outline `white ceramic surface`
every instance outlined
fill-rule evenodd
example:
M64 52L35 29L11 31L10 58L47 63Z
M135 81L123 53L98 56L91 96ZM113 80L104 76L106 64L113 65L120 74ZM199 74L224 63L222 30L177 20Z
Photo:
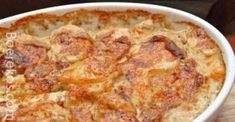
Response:
M117 10L136 9L140 9L155 13L162 13L174 19L179 20L189 21L194 23L200 26L205 29L212 39L214 39L217 44L218 44L222 51L224 59L226 66L226 76L223 87L214 102L201 114L196 118L195 118L194 122L198 122L211 121L216 117L216 114L228 95L232 87L234 79L235 71L235 57L232 49L230 45L226 39L217 29L207 22L200 18L186 12L172 8L155 5L146 4L132 3L123 3L113 2L110 2L106 3L89 3L77 4L61 6L48 8L34 11L25 13L10 17L0 20L0 26L8 26L15 21L26 16L31 15L42 13L51 13L55 14L60 15L67 12L80 9L82 8L87 9L110 10Z

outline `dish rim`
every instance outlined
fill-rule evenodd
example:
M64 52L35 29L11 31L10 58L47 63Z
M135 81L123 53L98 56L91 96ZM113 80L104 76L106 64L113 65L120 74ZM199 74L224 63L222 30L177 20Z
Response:
M212 118L213 116L218 110L222 105L228 96L232 88L233 83L235 75L235 57L232 48L226 38L213 26L204 20L194 15L184 11L169 7L162 6L158 5L141 3L117 2L94 2L92 3L84 3L74 4L64 5L47 8L32 11L20 14L5 18L0 20L0 25L3 25L8 26L18 20L28 16L43 13L49 13L53 14L60 13L68 13L66 12L82 9L87 9L110 10L122 10L120 11L131 9L138 9L148 11L152 13L162 13L171 16L176 16L182 19L182 18L187 20L184 21L190 21L203 28L213 40L219 47L222 53L225 65L226 65L226 73L224 82L222 87L220 91L213 102L201 113L192 121L197 122L201 122L206 121Z

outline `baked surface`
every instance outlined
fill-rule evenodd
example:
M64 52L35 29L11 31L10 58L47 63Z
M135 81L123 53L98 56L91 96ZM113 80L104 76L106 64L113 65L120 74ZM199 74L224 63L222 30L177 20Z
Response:
M8 28L0 28L0 78L0 113L9 110L7 103L10 102L14 104L10 106L14 111L14 121L21 122L107 122L184 122L191 121L207 108L213 101L222 87L225 75L225 67L222 55L219 48L207 34L203 29L192 23L188 22L178 22L165 15L159 14L155 14L140 10L114 11L110 12L94 10L78 10L58 16L56 15L42 14L26 17L16 22ZM17 37L13 39L13 51L9 60L6 55L8 50L6 33L15 32ZM13 62L15 72L11 74L14 78L13 83L5 83L9 74L5 73L9 70L4 63L8 61ZM6 98L7 94L11 94L13 98ZM2 122L5 115L1 115Z

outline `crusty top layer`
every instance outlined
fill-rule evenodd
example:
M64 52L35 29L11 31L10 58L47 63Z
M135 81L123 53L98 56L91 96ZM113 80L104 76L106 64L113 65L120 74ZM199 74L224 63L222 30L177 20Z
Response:
M151 13L140 10L114 11L82 10L78 10L60 16L54 15L42 14L26 17L17 21L9 27L5 27L0 28L0 95L0 113L9 110L7 103L12 102L11 110L13 108L14 121L26 121L39 122L43 121L74 122L157 122L182 122L191 121L201 113L215 98L222 86L225 75L225 68L223 58L219 48L201 27L189 22L175 21L166 15ZM9 40L6 35L13 32L17 34L13 40L13 48L6 44ZM15 72L11 74L7 73L10 68L6 66L6 62L11 62L13 63ZM9 75L14 78L13 83L6 83L6 80ZM6 53L11 49L13 53ZM5 97L10 94L14 97ZM4 120L3 113L0 119Z

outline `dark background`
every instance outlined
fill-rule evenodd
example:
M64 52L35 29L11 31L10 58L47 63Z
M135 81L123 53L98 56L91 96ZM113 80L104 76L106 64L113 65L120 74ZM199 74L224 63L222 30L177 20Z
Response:
M228 35L235 33L235 0L137 0L124 0L126 1L120 0L110 0L113 2L133 2L144 3L148 3L167 6L183 10L189 12L198 16L206 20L212 24L222 32L223 34ZM0 19L3 18L24 12L25 12L38 9L43 8L54 6L69 4L91 2L108 2L104 0L93 1L95 0L1 0L0 9Z

